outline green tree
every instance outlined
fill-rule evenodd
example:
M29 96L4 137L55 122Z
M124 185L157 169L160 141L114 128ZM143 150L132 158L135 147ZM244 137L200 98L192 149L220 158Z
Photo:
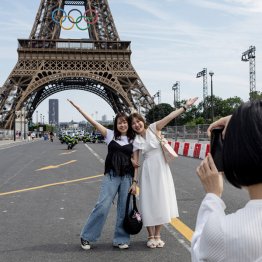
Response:
M251 92L249 94L251 99L253 100L258 99L262 99L262 92L256 91Z
M213 96L213 100L214 116L215 119L232 114L236 108L240 106L243 102L241 98L236 96L232 98L231 97L224 100L222 98L215 96ZM211 96L206 97L206 105L205 109L203 106L203 102L199 102L198 109L200 114L206 121L206 123L211 123Z
M145 116L146 120L148 123L152 123L157 121L163 118L172 112L174 109L170 104L164 103L162 103L155 106L151 109L148 112ZM169 125L174 125L174 121L171 122L173 123Z
M164 103L160 103L162 104L157 105L150 110L149 111L145 116L146 120L148 123L152 123L157 121L163 118L172 112L174 109L170 104ZM193 121L196 118L201 117L201 116L198 111L198 107L194 105L187 111L188 112L182 114L168 124L169 126L180 125L184 125L188 123ZM184 103L185 105L186 100L181 100L176 103L176 107L177 109L181 107Z

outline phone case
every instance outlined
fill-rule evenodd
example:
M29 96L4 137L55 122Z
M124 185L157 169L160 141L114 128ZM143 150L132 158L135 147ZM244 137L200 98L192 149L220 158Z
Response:
M223 170L223 161L222 157L223 149L223 144L222 133L223 129L213 129L211 133L211 145L210 143L211 154L213 158L215 164L219 172L222 172Z

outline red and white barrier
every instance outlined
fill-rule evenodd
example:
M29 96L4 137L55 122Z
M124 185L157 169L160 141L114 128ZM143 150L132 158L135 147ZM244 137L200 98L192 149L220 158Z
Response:
M210 144L208 143L198 143L182 142L178 141L174 142L175 141L169 141L169 143L178 155L181 155L195 158L204 159L209 152L210 150Z

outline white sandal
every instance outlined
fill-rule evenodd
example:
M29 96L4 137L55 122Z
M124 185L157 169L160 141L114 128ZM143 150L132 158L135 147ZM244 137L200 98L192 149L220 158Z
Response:
M164 247L165 243L165 242L161 240L161 236L155 236L155 243L157 248L161 248Z
M154 238L154 236L149 236L148 239L147 243L147 247L152 248L156 248L156 242Z

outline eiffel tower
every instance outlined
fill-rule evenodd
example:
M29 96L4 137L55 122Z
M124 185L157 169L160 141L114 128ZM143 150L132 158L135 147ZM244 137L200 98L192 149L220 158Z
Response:
M39 7L29 39L18 39L18 61L0 90L0 100L1 126L8 129L13 128L17 112L25 110L27 119L32 120L33 113L39 104L49 96L62 91L75 89L87 91L98 95L111 106L115 113L121 111L130 112L131 108L145 112L154 106L154 100L145 87L131 63L130 58L131 54L130 41L120 41L118 33L107 0L41 0ZM69 30L62 24L67 18L74 27L81 19L85 20L87 39L64 39L60 38L61 29ZM71 14L65 12L65 6L73 6ZM72 12L82 14L77 19L73 18ZM79 6L85 10L84 14L76 8ZM84 29L77 26L80 30Z

